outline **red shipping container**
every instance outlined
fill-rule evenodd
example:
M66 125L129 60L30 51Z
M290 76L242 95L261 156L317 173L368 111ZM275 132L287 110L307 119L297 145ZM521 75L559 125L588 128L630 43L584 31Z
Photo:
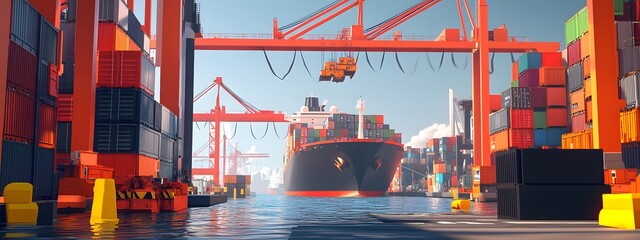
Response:
M581 60L581 53L580 55L581 47L581 39L578 39L571 44L567 46L568 62L569 66L573 65L577 63Z
M564 87L566 83L566 71L564 67L541 67L539 70L539 82L540 86L559 86Z
M527 128L533 128L533 109L512 109L514 108L510 109L510 126L512 129Z
M14 84L17 87L22 88L22 90L34 95L37 77L37 57L12 41L10 41L8 53L7 76L7 81Z
M586 32L580 39L581 43L580 44L580 53L581 59L584 59L589 56L589 46L590 48L589 32Z
M62 153L56 152L55 155L54 161L56 168L60 165L67 165L71 164L70 155L70 153Z
M534 145L534 136L533 129L509 129L509 147L522 148L529 148Z
M121 154L100 153L98 156L98 165L99 165L114 169L114 177L139 176L156 176L159 169L159 160L142 155L136 154Z
M588 57L583 60L583 76L586 80L586 78L590 78L590 66L591 68L590 61L590 57Z
M59 122L70 122L72 121L73 111L73 95L71 94L60 94L58 97L58 107L57 118Z
M453 187L457 187L458 185L457 177L456 175L452 175L451 178L451 186Z
M51 149L55 148L56 144L56 139L57 119L56 121L57 116L55 107L40 103L40 107L39 124L38 128L39 132L39 146L43 148Z
M546 53L541 53L541 62L542 60L541 66L544 67L563 67L562 57L562 53L560 52L544 52Z
M131 41L129 36L123 30L118 27L116 23L98 23L98 40L97 51L123 51L130 50L129 46Z
M490 111L493 112L497 111L501 109L502 109L502 95L490 95Z
M562 87L548 87L547 90L547 106L550 107L566 107L567 105L566 88Z
M327 135L327 130L325 129L320 129L320 137L326 137Z
M149 79L143 79L142 71L143 59L142 52L138 51L100 51L98 54L98 75L96 85L98 87L122 87L126 88L130 87L139 88L153 96L154 93L150 86L146 86L145 84L152 84L144 82Z
M605 184L624 184L629 183L636 180L637 175L639 170L635 169L606 169L605 172L604 180ZM614 171L615 173L615 179L614 176Z
M547 89L543 87L534 87L530 88L530 102L531 108L546 108L547 106Z
M565 108L547 108L547 127L566 127L568 124L568 120L567 109Z
M591 122L592 120L593 113L592 110L592 101L590 100L585 102L586 110L585 109L586 115L586 122Z
M7 89L5 103L5 111L4 116L5 120L4 125L4 139L19 142L25 142L32 143L34 138L35 116L35 99L33 95L20 91L13 86L9 85Z
M515 61L512 65L512 79L510 80L514 81L518 80L519 74L519 68L518 61Z
M384 116L382 115L377 115L376 118L376 123L384 123Z
M59 76L58 73L57 69L58 70L57 66L53 64L49 64L49 90L48 94L51 96L56 97L58 96L58 80Z
M580 113L582 114L579 114L572 116L572 121L571 128L572 132L577 132L581 131L586 130L586 114L584 113Z

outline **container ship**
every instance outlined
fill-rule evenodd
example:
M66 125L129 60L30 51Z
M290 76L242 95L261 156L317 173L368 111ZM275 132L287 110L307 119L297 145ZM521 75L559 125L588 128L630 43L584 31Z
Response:
M356 107L359 111L358 115L337 112L338 108L333 106L326 112L324 103L321 107L317 97L307 97L299 113L294 114L287 119L292 122L289 128L289 134L287 154L285 158L284 181L285 194L296 196L323 197L378 196L384 196L400 163L404 151L401 141L401 134L389 128L389 124L384 124L383 115L362 115L364 108L364 101L360 98Z

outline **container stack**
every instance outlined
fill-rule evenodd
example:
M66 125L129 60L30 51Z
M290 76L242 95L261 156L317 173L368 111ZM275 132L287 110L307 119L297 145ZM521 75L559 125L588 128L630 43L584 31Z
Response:
M25 0L12 0L10 43L8 47L7 83L5 103L4 126L2 146L0 181L0 190L12 182L27 182L33 184L34 188L33 195L35 199L55 199L56 194L56 181L52 181L55 173L54 166L54 155L56 144L57 85L59 62L59 30L49 22L32 6Z
M251 191L250 189L251 181L251 175L224 175L224 182L226 190L226 194L232 197L245 198L250 195Z
M405 191L418 191L423 185L423 181L427 166L424 164L420 164L420 160L422 156L426 156L426 149L422 148L416 148L406 147L401 163L402 167L402 174L401 178L402 188ZM421 155L422 152L425 155ZM410 169L412 170L405 170Z

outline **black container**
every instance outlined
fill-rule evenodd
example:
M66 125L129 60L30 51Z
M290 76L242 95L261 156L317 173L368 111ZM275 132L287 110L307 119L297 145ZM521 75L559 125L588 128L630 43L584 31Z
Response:
M75 35L76 23L74 22L62 22L61 25L61 29L63 32L63 46L62 55L63 59L69 58L73 58L75 55Z
M175 151L174 152L174 147L175 141L163 135L162 137L161 135L160 150L160 159L169 160L167 161L173 162Z
M567 69L567 76L568 88L570 92L572 92L580 89L583 88L584 82L583 62L578 62L580 63L575 64Z
M63 62L64 70L63 74L59 77L58 86L58 90L59 94L73 94L74 82L74 59L72 58L66 58Z
M134 14L134 12L129 10L128 13L128 33L129 37L133 40L140 49L144 49L144 32L142 31L141 24Z
M14 182L26 182L31 183L32 179L33 153L33 145L5 140L3 140L2 143L1 170L0 168L0 189L4 189L7 184Z
M58 186L54 184L54 174L55 170L54 165L54 155L55 157L54 149L46 149L38 147L37 152L36 158L34 163L35 171L34 179L33 183L34 191L33 193L35 197L40 197L44 198L53 199L54 195L54 188Z
M599 149L514 149L496 153L496 184L604 184L603 152Z
M115 124L95 123L94 140L94 151L101 153L131 153L142 154L157 159L159 156L159 152L160 134L157 132L143 125L137 124Z
M71 141L72 131L71 122L58 122L57 133L56 138L56 151L62 153L69 153L71 149Z
M640 142L634 142L630 143L622 143L622 159L626 168L640 168Z
M162 107L162 113L161 133L167 136L172 139L176 139L177 137L177 119L175 115L167 108L163 106Z
M503 219L530 220L597 220L599 212L602 208L602 194L610 193L611 189L609 185L525 185L521 184L515 185L498 185L497 192L497 204L498 218Z
M13 0L12 10L11 33L11 38L12 40L33 53L37 52L39 47L38 43L40 30L41 15L25 0Z
M163 106L158 102L155 102L155 108L154 113L155 111L154 118L154 129L158 131L160 131L162 127L162 119L163 113L162 115L163 110Z
M173 163L160 160L160 169L159 178L165 178L170 179L172 178L173 168Z
M521 87L512 87L505 90L502 94L503 104L504 108L531 108L530 99L530 92L529 88Z
M62 14L61 19L62 21L70 23L74 23L76 19L76 12L77 4L77 0L68 0L68 4L67 9L65 14Z
M509 108L504 108L497 111L495 112L490 114L490 133L492 134L506 129L509 128L510 123L509 118L510 120L510 113Z
M45 60L49 63L54 63L52 64L57 65L58 50L59 46L58 42L59 38L58 36L59 32L57 28L46 20L45 18L41 18L40 39L40 47L39 54L40 58Z
M117 23L119 27L126 31L128 30L128 14L129 10L125 3L121 0L100 0L99 5L99 11L98 18L100 22L108 22Z
M149 95L140 89L134 88L98 88L96 91L96 113L95 118L97 123L140 123L150 128L155 128L155 102L152 96Z

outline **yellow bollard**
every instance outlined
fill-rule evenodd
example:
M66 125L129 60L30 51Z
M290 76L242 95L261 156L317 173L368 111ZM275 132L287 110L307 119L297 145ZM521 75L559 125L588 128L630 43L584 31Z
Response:
M240 193L240 195L244 195L245 193L244 188L241 188Z
M6 206L6 216L7 224L12 225L37 225L38 205L32 201L33 186L29 183L10 183L4 188L3 193Z
M96 179L94 189L94 196L90 220L90 224L96 224L106 222L113 222L117 223L119 220L117 216L116 198L115 187L115 183L113 179Z
M234 186L233 191L233 198L236 199L237 195L236 197L237 190Z
M598 221L599 225L623 229L640 229L640 194L603 194L603 208L600 212Z
M460 200L454 200L451 204L452 213L453 212L460 212L469 213L471 212L470 207L471 209L471 201L469 200L464 199Z

